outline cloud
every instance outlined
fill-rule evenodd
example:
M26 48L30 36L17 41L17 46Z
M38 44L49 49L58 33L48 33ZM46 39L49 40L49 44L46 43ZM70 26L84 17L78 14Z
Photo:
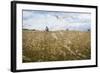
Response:
M91 22L91 14L87 13L78 13L64 12L56 12L42 11L23 11L23 28L30 29L45 30L45 27L48 26L51 31L54 30L66 30L67 28L69 29L78 30L82 30L80 29L85 30L90 29L91 25L90 26Z

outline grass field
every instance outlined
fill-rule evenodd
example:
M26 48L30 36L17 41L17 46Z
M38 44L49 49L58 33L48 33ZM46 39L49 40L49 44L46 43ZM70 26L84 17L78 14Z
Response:
M23 57L22 59L24 63L31 62L38 62L53 61L57 61L72 60L83 60L90 59L91 57L91 40L90 35L91 37L90 31L85 32L77 31L51 31L47 32L43 31L37 31L27 30L23 30L22 33L23 34L22 38L22 42L23 52L22 50Z

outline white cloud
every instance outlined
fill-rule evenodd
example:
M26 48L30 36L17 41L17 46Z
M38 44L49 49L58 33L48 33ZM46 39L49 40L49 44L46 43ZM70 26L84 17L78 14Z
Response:
M73 29L77 30L75 29L81 30L82 29L83 30L90 29L90 28L91 20L90 22L91 18L90 15L91 17L91 15L87 13L88 14L84 13L70 13L56 12L48 12L44 11L46 12L41 11L43 12L39 11L23 11L23 28L31 29L44 30L45 30L45 27L48 26L50 30L64 30L68 28L69 29Z

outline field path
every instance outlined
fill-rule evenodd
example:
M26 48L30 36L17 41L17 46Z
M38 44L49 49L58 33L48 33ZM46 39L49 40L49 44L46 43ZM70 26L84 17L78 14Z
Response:
M62 37L64 36L64 33L60 31L61 32L59 32Z
M66 45L63 46L72 54L75 55L77 55L70 49L71 48Z
M57 40L58 38L55 33L51 33L52 37Z
M65 47L72 55L76 56L76 53L72 50L71 49L68 45L71 45L73 43L69 40L64 40L63 42L66 43L61 46ZM64 33L60 31L58 34L59 34L61 39L62 38L64 37ZM62 42L63 41L59 41L61 44Z

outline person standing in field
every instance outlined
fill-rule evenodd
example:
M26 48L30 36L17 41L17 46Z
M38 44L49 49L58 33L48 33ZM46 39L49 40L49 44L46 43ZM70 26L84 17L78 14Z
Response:
M45 31L47 31L48 33L49 29L46 25Z

